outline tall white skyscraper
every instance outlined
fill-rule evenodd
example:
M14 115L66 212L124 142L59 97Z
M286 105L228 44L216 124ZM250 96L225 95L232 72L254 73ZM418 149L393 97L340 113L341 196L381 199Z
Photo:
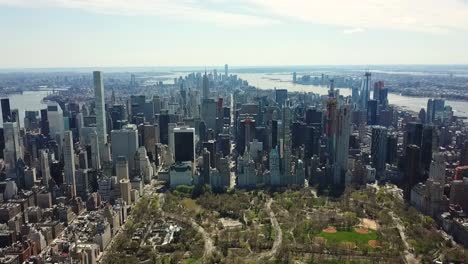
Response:
M49 103L48 101L47 112L47 116L49 123L49 131L51 138L55 138L58 134L62 139L65 130L64 123L63 111L60 105L56 102L54 102L50 101Z
M225 76L228 77L228 64L225 64Z
M111 132L112 150L112 159L115 164L119 156L124 156L128 163L129 170L131 174L135 171L135 155L138 149L138 133L136 125L130 124L125 126L120 130L114 130Z
M64 134L63 152L64 158L64 169L65 183L69 186L71 193L72 197L76 197L76 192L75 169L75 156L73 147L73 143L72 132L70 131L65 131Z
M49 158L47 150L43 149L41 150L40 151L40 165L42 176L42 182L44 186L46 186L47 190L49 187L49 182L51 178L50 172L49 159Z
M18 159L23 158L22 153L22 149L20 143L19 134L19 130L18 126L16 122L7 122L3 124L4 132L4 141L5 145L4 152L4 159L8 169L7 173L10 174L15 173L16 165Z
M105 95L102 74L100 71L93 71L94 84L95 98L96 115L96 119L97 135L100 148L101 149L100 154L101 160L106 161L108 155L105 155L105 146L107 143L107 131L106 124L105 101Z

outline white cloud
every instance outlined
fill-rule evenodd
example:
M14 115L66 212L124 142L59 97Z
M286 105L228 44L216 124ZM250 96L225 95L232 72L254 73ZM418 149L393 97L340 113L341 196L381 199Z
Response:
M361 29L388 29L404 31L438 33L468 30L468 5L464 0L308 0L0 0L0 4L43 7L48 6L79 9L104 14L135 16L143 15L154 16L163 16L173 18L209 22L215 24L250 26L260 26L299 21L314 24L328 25L340 27L348 34L361 32Z
M261 26L274 24L278 22L273 19L245 13L233 12L228 10L224 10L209 8L209 4L223 4L226 0L129 0L0 0L0 4L11 5L26 7L55 7L79 9L102 14L133 16L163 16L171 18L209 22L216 24L250 26Z
M389 29L409 31L428 32L434 33L447 32L455 30L468 30L468 5L459 0L325 0L248 0L259 7L279 16L291 19L320 24L337 26L346 28Z
M346 29L342 32L345 34L352 34L361 33L365 31L365 29L361 28L352 28L350 29Z

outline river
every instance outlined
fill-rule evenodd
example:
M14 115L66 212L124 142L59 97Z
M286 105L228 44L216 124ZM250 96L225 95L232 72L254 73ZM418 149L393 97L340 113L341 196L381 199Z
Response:
M328 88L323 86L305 85L292 83L292 75L283 73L274 74L254 73L239 73L238 77L249 82L250 85L263 89L271 89L275 88L287 89L288 91L305 92L311 92L322 95L328 94ZM419 112L421 108L426 108L428 99L427 97L414 97L404 96L397 94L389 93L388 97L389 103L408 110L416 112ZM460 101L445 100L446 104L452 107L455 115L468 118L468 102ZM339 89L341 95L347 96L351 95L351 89L341 88L343 89Z

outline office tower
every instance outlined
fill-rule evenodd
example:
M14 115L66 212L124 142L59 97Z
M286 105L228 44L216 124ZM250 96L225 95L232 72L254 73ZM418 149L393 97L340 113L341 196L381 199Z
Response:
M211 99L204 99L202 103L201 114L201 119L205 122L207 129L210 129L215 130L216 128L217 106L217 104L215 100Z
M200 117L200 106L201 104L200 99L200 95L199 91L195 90L189 90L189 117L198 118Z
M76 196L76 192L75 171L75 157L73 145L72 132L70 131L65 131L64 134L63 152L64 158L64 172L65 182L71 192L71 196L74 197Z
M153 175L153 168L149 159L145 148L144 146L140 146L137 151L135 158L136 174L141 177L145 184L146 183L150 183L151 179Z
M417 184L422 181L420 174L420 147L414 144L410 144L406 146L405 163L405 178L406 186L404 192L407 199L409 198L410 192L413 187Z
M406 124L405 133L405 146L413 144L419 146L417 147L421 147L422 139L423 127L422 123L410 122Z
M129 178L129 171L127 159L123 156L118 156L116 162L116 175L119 182L124 179L128 180Z
M377 172L377 174L385 170L386 157L387 151L387 128L380 126L372 126L371 151L371 158L373 165Z
M11 174L15 173L16 166L19 159L23 159L23 155L22 150L20 143L20 135L18 126L16 122L7 122L3 124L3 131L4 135L3 136L5 147L3 151L4 160L6 164L8 169L7 174Z
M272 186L279 186L281 185L280 166L280 159L279 154L277 148L273 148L270 152L269 157L270 180Z
M367 112L367 124L373 126L373 125L377 125L378 121L377 119L378 101L376 100L370 100L368 101Z
M364 80L363 78L360 94L360 102L361 100L360 109L363 110L367 110L367 104L370 98L371 80L371 74L370 72L366 72L364 76L365 78Z
M58 135L62 138L65 130L64 123L64 119L63 112L61 107L58 103L51 101L48 102L47 111L47 119L49 123L49 129L50 137L55 138L57 134Z
M3 123L8 122L12 122L12 117L9 98L2 98L0 101L1 104L2 116Z
M277 104L281 107L283 107L286 102L288 98L288 91L285 89L275 89L275 100Z
M41 117L40 126L40 130L41 134L45 136L45 137L49 137L49 128L48 113L47 109L42 109L40 112Z
M169 149L171 153L173 156L174 158L175 148L174 130L177 126L177 124L173 123L169 123L168 126L168 135L169 133L168 140L169 141L168 143Z
M421 162L422 168L426 171L430 170L429 169L431 164L433 151L437 149L437 145L436 138L437 138L435 128L433 125L429 124L430 125L425 125L423 128L422 136L421 151Z
M156 95L154 95L153 98L153 102L154 112L155 114L159 114L161 110L161 104L160 97Z
M310 125L316 123L322 123L323 121L323 112L316 109L308 109L306 110L305 121L307 125Z
M132 123L137 124L136 119L139 116L144 116L145 112L145 104L146 100L145 95L131 95L130 98L130 118L129 118Z
M442 153L437 152L433 154L433 159L432 159L429 171L429 179L434 180L432 181L438 182L442 184L445 184L446 179L445 174L445 170L446 168L444 154Z
M272 120L271 123L270 127L271 135L270 133L271 137L270 139L271 143L270 146L272 149L277 147L278 145L278 121L276 120Z
M138 148L138 133L136 125L130 124L125 126L120 130L113 130L111 133L111 141L113 142L112 147L112 159L115 163L120 155L121 156L125 157L128 162L129 171L132 175L135 171L135 160L134 158Z
M230 135L228 134L220 134L218 135L217 146L217 151L221 153L223 157L225 157L231 154L231 148Z
M305 131L304 148L305 146L304 152L305 150L305 160L311 159L310 158L314 155L318 155L319 151L319 146L320 130L313 126L306 126Z
M203 99L205 100L210 98L209 81L208 77L206 73L206 71L203 77L203 85L202 89L203 95Z
M217 169L219 173L219 187L224 188L229 188L230 186L231 178L230 169L229 164L230 166L230 161L229 157L221 157L221 155L218 155L217 162Z
M45 189L49 189L49 185L51 178L50 168L49 163L49 154L47 150L43 149L42 148L39 152L40 162L40 166L42 178L42 184L47 188Z
M228 64L225 64L225 76L227 79L228 75Z
M90 133L90 137L91 155L91 165L94 170L100 170L101 168L101 163L100 150L98 142L99 139L98 138L97 132L94 130L93 129Z
M351 105L344 105L339 108L338 114L338 125L336 133L336 152L335 150L336 157L336 161L338 168L334 173L334 182L339 184L343 183L341 180L347 171L348 164L349 146L349 138L351 134ZM349 184L349 181L345 182Z
M132 204L131 193L131 182L127 179L123 179L119 181L120 187L121 197L124 202L128 205L130 205Z
M283 117L282 122L283 128L282 130L283 134L282 136L283 140L283 145L282 174L283 180L281 180L281 184L287 184L290 182L288 181L291 176L291 136L290 132L291 116L291 110L288 105L283 108Z
M178 162L186 161L190 161L194 162L195 158L195 128L190 128L178 127L174 129L174 153L175 161Z
M297 149L303 145L304 145L305 141L306 133L305 135L306 128L306 124L302 122L297 121L292 123L292 148L293 150Z
M78 154L78 165L79 169L83 169L84 170L88 169L88 157L87 152L82 150Z
M293 83L296 83L297 81L297 73L295 72L293 72Z
M208 141L203 143L202 147L207 149L210 153L210 165L212 168L216 168L216 141L214 140L210 140Z
M146 149L151 161L154 161L156 143L156 126L145 123L142 127L142 142Z
M397 160L398 142L398 138L396 134L392 134L387 137L387 142L386 151L387 149L386 156L386 163L390 164L394 164Z
M445 101L442 99L429 99L427 104L426 117L427 123L432 123L436 121L437 120L442 121L444 116Z
M25 111L24 124L25 129L28 131L37 129L39 127L39 123L37 119L38 113L37 111Z
M202 173L202 177L204 184L208 184L211 182L210 179L210 169L211 171L210 159L211 153L206 149L208 148L203 148L202 155L203 165L201 173Z
M96 118L97 136L100 150L99 154L102 161L108 161L108 156L105 151L107 142L107 125L106 118L105 99L105 95L102 74L100 71L93 71L94 84L95 100Z
M169 115L167 110L163 111L161 111L161 113L159 116L159 122L160 138L160 142L163 144L167 145L169 142L169 119Z

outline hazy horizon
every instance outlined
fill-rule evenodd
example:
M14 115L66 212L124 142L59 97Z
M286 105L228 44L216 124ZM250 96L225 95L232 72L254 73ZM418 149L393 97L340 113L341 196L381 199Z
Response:
M0 68L16 69L20 68L141 67L184 65L191 67L217 65L269 66L282 65L337 65L468 64L468 54L464 51L468 45L468 0L416 0L412 1L396 0L328 0L274 0L270 1L250 0L229 1L225 0L137 0L133 1L117 0L112 1L102 0L0 0L0 28L5 41L0 43L2 57Z

